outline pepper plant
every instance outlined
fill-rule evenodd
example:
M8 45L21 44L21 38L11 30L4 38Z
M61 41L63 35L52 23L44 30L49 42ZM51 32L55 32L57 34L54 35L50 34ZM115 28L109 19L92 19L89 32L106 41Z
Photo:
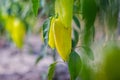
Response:
M22 49L24 42L24 40L26 33L30 33L31 30L33 25L34 25L35 17L32 11L31 12L31 7L32 7L30 3L31 3L30 1L26 0L22 1L24 0L0 0L0 36L4 36L2 37L7 38L7 41L8 39L10 43L12 40L14 44L15 42L16 47L20 48ZM31 18L33 19L30 19Z
M54 15L50 16L45 22L43 25L43 33L44 41L46 46L50 46L52 49L56 49L58 53L63 60L63 62L67 63L68 65L71 80L120 80L120 63L118 62L120 59L120 48L119 41L116 36L117 36L117 31L120 6L120 1L118 0L54 0ZM95 26L96 21L102 25L104 30L104 34L105 36L102 41L96 41L95 37L97 32L96 31L96 24ZM48 80L52 80L52 78L54 74L55 67L58 62L54 62L56 63L51 64L49 68L48 76ZM37 14L39 6L38 4L41 0L32 0L34 13ZM78 30L75 29L72 24L73 20L76 25ZM98 51L94 50L96 49L100 49Z

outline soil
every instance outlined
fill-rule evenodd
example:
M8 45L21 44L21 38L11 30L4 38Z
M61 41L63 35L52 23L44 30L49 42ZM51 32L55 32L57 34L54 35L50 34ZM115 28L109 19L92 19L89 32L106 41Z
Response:
M48 56L46 56L40 60L38 64L35 64L36 60L37 59L39 55L41 55L45 54L43 51L41 51L43 47L43 43L40 39L39 35L31 35L33 36L28 36L26 39L23 49L19 50L21 49L15 48L17 47L13 44L10 44L9 42L4 39L0 39L0 80L47 80L47 76L48 68L51 63L53 63L53 59L51 55L46 54L46 55ZM69 76L67 66L64 64L58 64L56 67L55 75L53 79L54 80L69 80ZM52 54L50 50L48 50L48 53Z

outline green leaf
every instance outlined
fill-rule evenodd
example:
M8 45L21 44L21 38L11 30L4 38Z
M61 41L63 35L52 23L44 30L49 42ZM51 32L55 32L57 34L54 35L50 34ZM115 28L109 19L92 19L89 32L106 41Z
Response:
M43 36L45 45L49 44L48 43L49 30L50 26L51 18L49 18L44 22L43 27Z
M74 40L72 40L72 48L73 50L76 46L76 41Z
M35 64L39 64L37 63L44 57L40 55L36 60Z
M79 14L80 12L80 0L74 0L74 5L73 9L74 7L73 12L75 14Z
M92 34L94 34L93 30L94 32L93 25L94 27L94 22L96 18L96 15L98 11L98 7L96 1L97 0L80 0L81 8L81 15L83 19L84 23L84 31L82 40L82 44L86 46L91 46L91 43L92 45L94 35Z
M49 67L48 74L48 80L52 80L53 76L54 76L54 72L56 67L57 62L52 63Z
M80 23L78 18L77 18L74 14L73 19L78 28L80 28Z
M93 41L94 41L95 35L95 27L93 26L91 30L92 32L93 37Z
M94 56L93 52L91 48L86 46L80 46L82 47L84 51L91 60L94 60Z
M72 41L72 48L75 48L79 40L79 32L78 34L77 30L73 29L74 37Z
M79 75L81 68L82 63L79 55L74 51L72 51L69 57L68 65L70 74L71 80L75 80Z
M39 7L40 3L39 5L40 1L41 0L32 0L32 6L34 14L37 16Z
M85 24L89 24L89 26L90 28L92 24L93 25L95 20L98 9L96 2L96 0L80 0L81 8L81 14L85 22Z
M82 44L85 46L89 46L87 47L91 46L92 42L93 43L95 35L95 27L93 25L90 27L87 26L90 24L86 25L84 29L84 33L82 35Z
M105 19L107 26L111 33L115 33L114 32L116 29L118 24L119 12L119 3L118 5L119 1L120 0L109 0L109 4L105 13Z
M98 0L98 4L100 8L101 9L105 11L106 11L107 7L108 7L109 1L107 0Z

